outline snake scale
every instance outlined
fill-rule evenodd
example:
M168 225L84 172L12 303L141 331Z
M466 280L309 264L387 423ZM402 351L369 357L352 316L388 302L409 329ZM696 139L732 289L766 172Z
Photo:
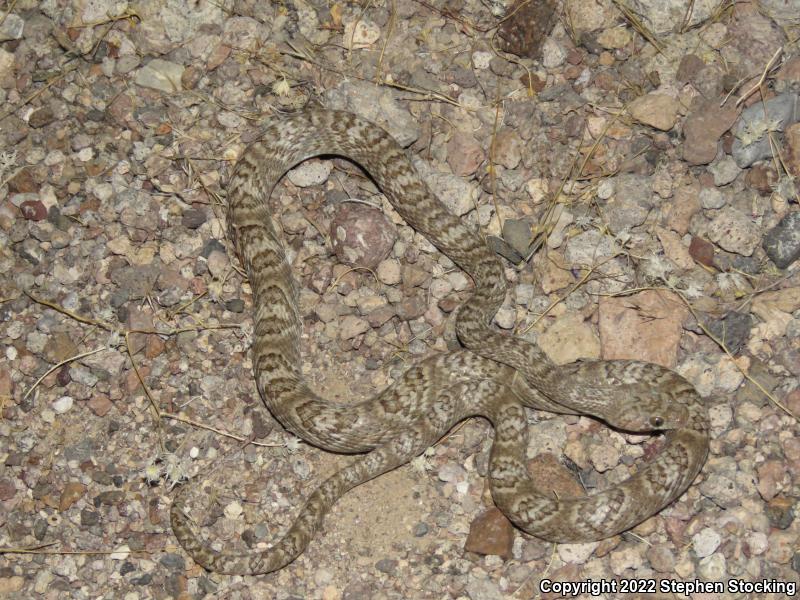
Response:
M503 267L477 232L450 213L425 185L399 145L383 129L346 112L314 109L269 120L257 140L245 150L233 171L228 184L228 233L246 270L253 291L254 313L253 362L257 387L271 413L288 430L309 443L329 451L358 455L353 462L322 483L309 497L286 534L271 547L258 553L215 552L196 532L185 507L186 485L174 498L171 509L172 528L181 545L195 561L210 570L230 574L260 574L278 570L297 558L320 528L325 514L342 494L360 484L410 461L445 435L458 422L473 415L488 418L496 430L489 463L490 486L495 503L517 527L530 534L554 542L595 541L627 530L667 506L691 484L705 461L708 449L708 414L698 394L688 382L665 367L634 361L584 361L556 367L535 344L493 330L490 322L507 294ZM315 394L302 379L300 352L301 319L298 309L296 285L267 203L276 184L292 166L318 155L338 155L352 160L366 171L402 217L473 278L475 291L456 313L455 330L464 349L431 357L410 368L397 382L370 399L354 405L335 404ZM566 414L592 415L619 429L636 432L663 432L667 442L661 452L626 481L586 497L561 497L537 488L526 470L527 424L525 406Z

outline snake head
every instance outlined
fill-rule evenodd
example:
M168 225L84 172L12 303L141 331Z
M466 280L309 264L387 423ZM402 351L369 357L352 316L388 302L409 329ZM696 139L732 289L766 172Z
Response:
M689 415L685 407L681 405L669 405L657 399L653 401L654 394L651 389L649 393L645 392L641 398L641 402L632 402L619 411L615 410L610 412L603 418L611 425L622 430L638 433L646 433L678 429L686 426Z
M693 426L692 408L697 406L701 401L695 389L681 376L662 366L637 361L619 360L615 361L589 361L578 363L575 368L577 379L593 382L591 386L584 386L580 391L586 412L604 420L613 427L630 432L643 433L671 430Z

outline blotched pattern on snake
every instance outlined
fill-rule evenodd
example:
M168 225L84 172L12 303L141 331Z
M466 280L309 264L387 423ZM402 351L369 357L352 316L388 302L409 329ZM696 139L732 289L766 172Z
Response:
M676 373L656 365L632 361L590 361L555 367L535 344L494 331L490 322L507 294L503 268L477 231L462 223L427 189L400 146L383 129L346 112L312 110L271 120L238 162L228 183L228 235L234 243L253 290L254 314L253 364L258 389L270 411L285 428L309 443L332 452L361 454L352 463L328 479L310 495L288 532L269 549L254 553L216 552L197 535L185 511L186 487L177 494L171 509L172 528L185 550L206 569L231 574L258 574L278 570L298 557L319 529L327 511L343 493L366 481L406 463L440 439L458 422L475 414L489 418L495 429L489 472L493 500L515 525L531 535L560 543L597 540L622 532L664 508L689 486L704 463L708 449L706 409L693 387ZM296 286L266 201L285 172L304 160L317 155L337 155L351 159L366 170L400 215L466 272L475 283L474 293L460 308L456 318L456 332L465 349L430 358L409 369L400 380L371 399L355 405L338 405L316 395L302 379L300 353L301 320L298 310ZM587 497L561 498L536 487L525 467L527 424L524 405L560 413L593 415L620 429L631 431L665 431L666 443L661 453L622 483Z

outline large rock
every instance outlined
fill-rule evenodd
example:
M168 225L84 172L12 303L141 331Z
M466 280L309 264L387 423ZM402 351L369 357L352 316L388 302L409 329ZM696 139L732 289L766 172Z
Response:
M709 239L727 251L746 256L751 256L759 241L758 232L751 218L736 208L726 206L720 210L717 215L708 226L708 235Z
M665 94L652 93L640 97L633 101L629 107L629 111L633 118L644 124L663 131L668 131L673 128L677 120L680 105L678 101L672 97Z
M683 156L686 161L693 165L709 164L717 155L719 138L733 126L739 113L738 109L730 102L720 109L718 101L709 101L702 104L692 111L686 119L683 128L685 140L683 147Z
M541 58L543 45L556 21L556 5L554 0L538 0L534 2L526 2L522 0L517 0L509 8L498 30L498 34L500 46L503 50L521 57L536 59Z
M632 359L655 363L670 368L675 367L682 330L682 324L688 312L682 301L672 292L648 290L633 295L622 297L600 297L599 318L600 335L603 348L602 359Z
M792 93L786 93L775 97L765 102L758 102L744 110L734 130L735 139L732 148L732 154L738 166L742 168L748 167L757 161L771 156L773 151L770 142L770 134L777 135L790 125L800 120L800 95Z
M691 27L703 22L711 16L719 3L719 0L630 0L626 3L633 11L641 17L647 27L655 34L666 34L678 30L683 26L687 14L690 15L687 25ZM690 14L688 10L690 4L692 9Z
M331 223L330 231L333 248L339 260L345 263L374 269L390 252L396 239L396 229L381 210L358 203L343 203L337 210Z

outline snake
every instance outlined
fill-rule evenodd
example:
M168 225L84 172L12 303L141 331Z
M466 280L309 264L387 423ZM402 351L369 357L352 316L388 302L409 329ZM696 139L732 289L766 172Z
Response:
M666 367L634 360L584 360L556 366L534 342L496 330L491 323L506 295L504 267L477 230L452 214L424 183L404 150L386 130L349 112L309 107L299 112L270 117L237 161L227 182L227 234L249 279L253 301L252 357L256 386L268 410L286 430L324 451L355 455L351 462L321 483L308 497L285 534L264 550L218 551L202 537L187 508L188 484L178 490L169 509L172 529L178 541L195 562L210 571L235 575L259 575L279 570L297 559L322 527L325 516L341 495L361 484L411 461L445 436L462 420L476 416L488 419L495 430L487 474L493 501L515 526L534 537L557 543L597 541L624 532L662 510L685 492L701 470L708 452L708 414L702 398L687 380ZM316 156L340 156L360 166L407 223L424 236L473 280L474 290L456 311L455 328L460 347L452 352L436 354L412 366L390 386L364 401L351 404L335 403L315 393L305 381L301 367L300 340L302 329L297 286L268 202L276 185L291 168ZM652 433L665 438L661 451L626 480L587 496L562 497L538 488L526 467L528 432L527 408L593 417L625 432Z

